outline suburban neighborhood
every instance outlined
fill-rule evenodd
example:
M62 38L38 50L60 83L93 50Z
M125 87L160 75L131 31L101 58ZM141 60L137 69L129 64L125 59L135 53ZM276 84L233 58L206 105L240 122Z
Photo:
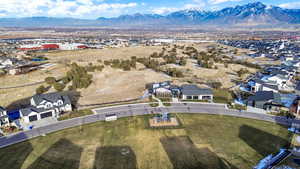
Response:
M170 1L129 0L125 1L113 0L15 0L0 2L0 169L177 169L300 169L300 3L296 0L285 0L254 2L247 0L194 0Z

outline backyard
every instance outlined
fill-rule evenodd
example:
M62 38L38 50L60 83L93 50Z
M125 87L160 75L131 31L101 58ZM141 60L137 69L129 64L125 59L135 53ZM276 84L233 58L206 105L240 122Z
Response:
M270 123L261 121L225 116L177 114L178 117L182 124L182 128L178 129L151 129L147 128L148 116L125 118L112 122L99 122L74 128L64 130L5 148L0 149L0 162L2 168L17 169L21 168L40 169L51 169L55 168L64 169L94 169L98 168L111 169L133 169L137 168L142 169L169 169L173 168L178 169L189 168L218 169L241 168L246 169L250 168L266 155L276 152L281 147L289 145L290 139L290 135L285 127Z

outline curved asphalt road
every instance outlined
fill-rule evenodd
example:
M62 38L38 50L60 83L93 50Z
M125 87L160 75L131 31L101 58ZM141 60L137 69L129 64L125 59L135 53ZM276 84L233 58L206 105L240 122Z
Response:
M56 123L26 131L21 132L8 136L0 137L0 148L1 148L24 141L33 138L64 129L82 125L99 121L104 121L107 114L115 114L118 118L125 117L133 116L150 114L154 112L158 113L161 112L184 113L190 113L224 115L254 119L272 122L284 125L290 125L293 123L299 123L300 125L300 120L289 120L283 117L272 116L270 115L253 113L245 112L241 112L234 110L226 109L226 106L222 104L195 103L194 103L172 103L172 105L168 107L160 107L162 108L148 106L150 104L136 104L117 106L101 108L94 109L95 114L62 121Z

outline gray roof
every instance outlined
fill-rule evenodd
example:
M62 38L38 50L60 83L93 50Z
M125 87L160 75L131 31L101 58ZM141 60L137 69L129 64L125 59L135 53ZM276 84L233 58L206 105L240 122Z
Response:
M0 116L0 120L2 120L8 118L8 115L2 115L4 116Z
M42 108L38 108L32 106L22 109L20 109L20 114L21 112L23 116L27 116L32 112L37 112L38 113L46 111L47 109Z
M213 91L210 89L199 88L198 86L194 85L182 85L182 91L181 91L183 95L213 95Z
M37 105L38 105L43 101L45 100L51 102L51 103L55 102L59 100L63 100L64 104L71 104L71 102L68 96L62 95L59 93L48 93L46 94L38 94L33 96L32 98Z
M276 85L269 84L265 83L265 84L262 85L269 88L271 89L278 90L279 90L278 86Z
M39 108L32 106L26 107L28 108L20 109L20 111L24 117L25 116L26 116L32 112L36 112L39 113L44 112L48 110L52 110L56 108L58 108L64 106L68 104L71 104L71 102L68 96L64 95L62 95L59 93L50 93L46 94L41 94L33 96L33 98L38 106L43 100L51 101L49 102L55 102L59 100L61 100L63 101L63 105L61 106L55 106L48 109L43 108Z
M0 106L0 112L2 112L6 111L5 108L4 108Z
M277 103L281 103L281 99L280 95L281 94L275 93L272 91L260 91L256 92L254 96L250 96L248 99L248 101L267 101L272 100L272 101Z
M258 78L253 78L255 79L251 79L250 81L254 81L256 83L262 84L266 83L262 80Z

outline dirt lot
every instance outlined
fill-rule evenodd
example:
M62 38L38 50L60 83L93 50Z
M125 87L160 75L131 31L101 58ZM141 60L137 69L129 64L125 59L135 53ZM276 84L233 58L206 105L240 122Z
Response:
M93 49L84 50L72 51L56 51L50 52L45 54L45 56L52 60L52 61L60 63L64 63L69 61L74 62L83 62L91 63L89 62L96 63L98 59L99 60L122 59L128 59L132 56L141 57L147 57L154 52L156 52L160 51L162 47L156 46L149 46L147 47L142 46L138 47L117 48Z
M103 72L94 74L94 80L91 86L86 89L80 90L82 96L79 100L79 104L84 105L84 104L103 103L125 100L134 99L138 97L142 96L145 90L145 84L153 82L158 82L168 80L172 79L171 78L161 73L158 73L148 69L140 71L136 70L128 72L125 72L121 70L109 68L105 68Z
M219 69L207 69L197 66L196 61L189 58L186 66L171 65L167 65L169 68L173 66L183 71L186 77L180 79L176 78L172 78L164 74L145 69L140 69L144 67L140 64L137 65L137 70L127 71L123 71L119 69L114 69L107 67L100 73L93 73L93 82L91 86L86 89L80 90L81 96L78 103L84 105L84 104L103 103L133 99L142 96L145 88L146 83L163 81L168 80L172 80L177 84L185 83L188 81L195 83L206 82L210 80L219 81L223 83L223 87L227 88L234 85L231 80L237 78L235 72L241 68L246 68L240 65L230 65L226 69L223 64L216 64ZM132 56L141 57L147 57L154 52L160 52L163 48L160 46L148 47L141 46L139 47L117 48L105 49L93 49L73 51L53 51L46 53L42 53L48 58L50 63L56 64L55 66L50 68L47 70L40 70L26 74L14 76L7 76L1 77L0 87L16 86L43 81L48 76L60 77L64 76L68 69L66 65L72 62L76 62L82 65L86 65L88 63L92 63L95 65L100 65L99 60L122 59L128 59ZM15 89L0 89L0 105L5 107L18 100L29 97L35 94L35 90L40 85L34 85ZM204 51L209 46L214 44L212 43L204 43L202 44L189 44L189 46L193 46L200 51ZM177 52L179 57L187 57L186 55L182 54L183 50L178 49ZM253 68L248 70L254 72ZM168 50L172 50L172 47L167 49ZM186 43L182 45L188 46Z
M49 76L58 77L62 77L68 69L66 66L60 64L56 64L48 69L34 71L26 74L16 75L8 75L0 77L1 78L0 83L1 88L18 86L25 85L25 87L14 88L8 89L0 89L0 105L5 107L9 105L13 102L17 101L21 99L29 97L35 94L36 89L38 86L44 84L29 85L31 84L44 81L45 78Z
M187 70L185 78L184 78L179 81L185 81L189 80L190 81L195 81L204 83L210 81L217 81L222 83L222 87L225 88L229 88L235 85L232 81L234 79L238 79L236 72L242 68L246 68L246 67L241 65L231 64L228 65L228 68L225 68L224 64L214 64L219 68L217 69L208 69L197 66L196 62L198 61L189 59L187 63L187 65L180 69L182 69ZM255 72L255 69L253 69L247 68L251 73ZM246 77L246 76L247 75L243 76Z

